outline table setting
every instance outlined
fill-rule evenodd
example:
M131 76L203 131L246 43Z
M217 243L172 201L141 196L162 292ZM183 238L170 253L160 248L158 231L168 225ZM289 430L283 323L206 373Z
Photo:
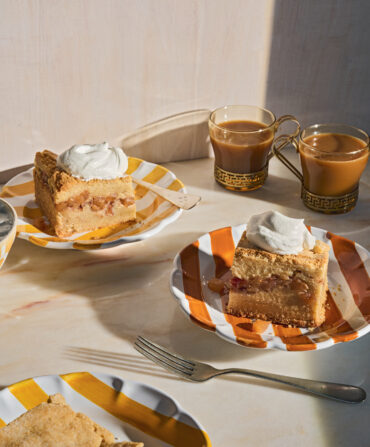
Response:
M209 113L209 135L215 157L170 162L159 164L125 155L125 145L114 147L107 143L75 145L58 155L48 150L36 153L34 166L8 177L0 192L0 224L3 359L0 398L0 445L39 445L40 439L47 443L50 435L71 447L78 432L80 445L157 446L291 445L295 443L324 445L328 439L353 439L357 430L366 431L369 387L368 338L370 316L368 230L370 193L366 165L370 143L366 133L350 126L300 128L299 120L289 114L277 119L271 111L253 106L226 106ZM55 425L53 433L45 421L52 416L69 425L68 440ZM333 421L345 421L351 411L354 427L332 432ZM290 120L296 129L283 135L280 127ZM296 153L300 153L301 174Z

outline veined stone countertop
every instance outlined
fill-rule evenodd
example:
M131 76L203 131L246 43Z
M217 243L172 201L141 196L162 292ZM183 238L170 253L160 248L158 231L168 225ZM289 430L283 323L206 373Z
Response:
M343 235L369 248L369 175L364 175L361 183L359 204L350 214L331 216L312 212L301 203L299 181L275 159L271 161L269 178L262 189L248 193L232 193L217 185L213 179L213 159L166 163L187 186L189 192L201 195L203 199L199 206L187 212L157 235L145 241L99 251L56 250L41 248L23 240L17 239L0 274L0 330L1 350L0 385L4 386L25 378L41 375L87 370L107 372L153 385L169 393L205 427L214 447L279 446L370 446L369 413L370 399L359 405L344 404L309 395L265 381L239 376L225 376L200 384L183 381L146 360L132 346L137 335L142 334L186 356L210 363L217 367L242 367L288 375L360 385L370 393L370 336L319 351L291 352L260 350L233 345L192 323L180 309L169 289L169 276L175 254L202 234L219 227L246 222L252 214L274 209L293 217L303 217L306 223ZM74 354L72 348L88 348L83 355Z

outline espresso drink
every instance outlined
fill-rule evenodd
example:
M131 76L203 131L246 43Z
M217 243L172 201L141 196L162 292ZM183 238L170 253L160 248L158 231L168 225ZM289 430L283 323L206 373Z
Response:
M310 192L318 195L327 196L338 196L352 192L356 187L367 162L368 156L368 152L366 144L363 140L347 134L331 133L319 133L304 138L299 144L299 149L305 188Z
M210 138L214 150L216 166L226 171L244 174L260 171L267 165L267 159L274 137L274 128L259 122L243 120L236 120L219 123L210 130Z

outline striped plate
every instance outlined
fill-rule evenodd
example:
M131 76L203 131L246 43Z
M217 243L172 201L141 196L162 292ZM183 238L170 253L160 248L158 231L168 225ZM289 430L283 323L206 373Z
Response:
M77 234L71 238L63 239L56 237L45 232L46 227L44 218L34 199L33 167L13 178L6 184L1 192L0 197L6 198L9 203L14 207L18 215L17 228L17 236L43 247L63 249L101 249L149 238L160 231L170 223L174 222L180 215L182 210L144 188L136 185L135 192L137 211L137 218L135 223L128 223L117 226L108 227L91 232ZM185 192L184 184L169 170L159 165L136 158L129 157L129 166L127 172L135 178L155 184L170 190Z
M247 225L238 226L221 228L202 236L192 244L186 247L176 256L171 277L171 290L185 312L192 320L204 328L212 331L228 341L245 346L265 349L270 348L292 351L305 351L326 348L340 342L347 342L362 336L370 331L370 282L368 273L370 268L369 252L354 242L321 229L312 227L311 232L317 239L330 244L330 255L328 273L329 288L325 323L317 329L290 328L264 321L231 316L224 312L224 304L218 294L210 291L207 286L207 281L215 276L219 277L231 266L236 245Z
M0 199L0 268L2 267L8 255L14 241L16 234L16 213L14 209L5 201Z
M0 427L12 421L26 411L47 400L48 395L59 393L63 395L70 406L75 411L84 413L96 422L111 431L119 441L131 441L144 442L145 447L211 447L211 443L206 433L195 419L180 407L178 403L162 391L140 383L105 374L93 374L84 372L61 375L42 376L20 382L3 389L0 393Z

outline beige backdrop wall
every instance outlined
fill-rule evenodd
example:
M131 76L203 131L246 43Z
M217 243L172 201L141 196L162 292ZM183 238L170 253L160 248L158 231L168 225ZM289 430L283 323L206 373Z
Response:
M144 124L175 113L193 109L215 107L229 102L259 104L263 102L269 44L270 23L273 3L269 1L239 0L226 1L220 0L39 0L1 0L0 29L1 90L0 113L0 133L2 141L0 153L0 170L31 162L35 151L44 146L59 151L77 142L96 142L115 139Z
M0 137L0 172L15 166L32 162L35 150L47 147L58 152L77 142L117 141L138 127L172 114L199 108L212 108L225 104L237 103L267 105L277 114L294 113L304 122L312 120L317 109L320 118L329 112L332 120L340 109L339 119L364 125L370 113L369 35L368 26L364 26L370 3L365 0L328 0L324 2L313 0L136 0L0 0ZM188 144L192 154L197 152L198 139L191 139Z

